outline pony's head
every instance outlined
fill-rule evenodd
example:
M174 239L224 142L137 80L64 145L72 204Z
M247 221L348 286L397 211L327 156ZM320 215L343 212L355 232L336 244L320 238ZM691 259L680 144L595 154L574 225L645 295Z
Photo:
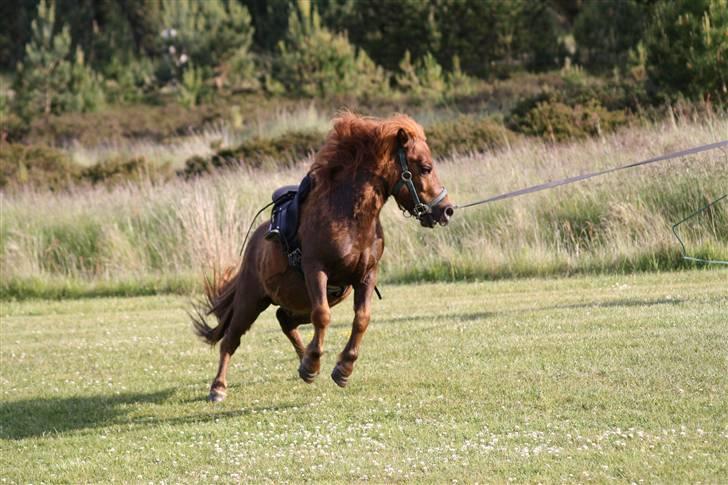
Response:
M454 212L454 208L440 180L422 127L409 116L398 115L385 119L358 116L345 110L337 116L324 144L317 154L311 171L317 174L317 190L328 191L335 182L353 178L356 173L368 172L382 183L385 197L391 195L402 209L414 216L426 227L433 227L437 224L446 225Z
M391 194L402 209L418 219L423 226L433 228L436 224L447 225L455 210L447 192L440 180L422 127L408 116L398 115L382 122L379 128L379 138L381 142L381 157L391 169L389 174Z

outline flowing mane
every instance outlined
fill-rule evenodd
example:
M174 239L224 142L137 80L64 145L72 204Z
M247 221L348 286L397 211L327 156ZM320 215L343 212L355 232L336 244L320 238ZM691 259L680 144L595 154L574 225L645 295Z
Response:
M338 173L355 173L361 170L366 170L379 175L385 174L391 167L389 162L396 147L398 133L400 129L404 130L410 138L425 141L426 139L423 128L409 116L398 114L385 119L365 117L346 111L335 118L333 127L328 134L322 147L316 155L311 170L316 176L317 180L326 190Z

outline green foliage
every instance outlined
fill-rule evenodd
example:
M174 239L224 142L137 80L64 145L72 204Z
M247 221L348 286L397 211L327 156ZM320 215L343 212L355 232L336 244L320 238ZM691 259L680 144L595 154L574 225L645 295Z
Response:
M83 52L77 47L73 61L69 60L71 56L71 39L68 27L64 25L58 33L54 33L55 19L55 9L54 4L41 0L38 9L38 15L32 24L32 38L26 46L24 62L18 65L16 81L14 87L16 92L15 109L23 118L29 119L37 115L56 114L67 111L93 111L103 104L104 96L98 75L85 64Z
M181 83L178 90L178 98L181 104L188 108L193 108L201 101L208 91L207 87L203 78L202 70L191 63L183 72Z
M350 2L340 6L335 5L342 2L317 2L323 6L324 23L339 32L347 31L353 43L367 52L377 64L394 72L408 49L414 59L419 59L429 52L437 52L440 36L435 16L435 2L416 0L368 0Z
M436 123L426 129L428 144L434 156L439 158L457 153L467 153L498 149L508 146L515 141L516 136L500 123L488 118L478 118L474 116L461 116L453 120Z
M422 100L426 100L434 102L440 101L445 96L446 83L442 68L432 54L428 52L423 58L419 59L414 63L412 62L410 52L406 51L404 56L399 66L401 71L396 77L396 81L399 88L403 90L406 94Z
M580 64L592 70L605 72L617 67L623 68L627 63L630 51L635 48L642 37L647 24L650 11L650 5L644 1L636 0L620 0L610 1L590 0L585 2L583 8L575 21L574 32L577 48L577 59Z
M682 0L670 1L662 0L655 5L653 20L645 35L644 41L649 79L653 82L658 92L681 93L694 98L709 96L724 100L728 99L728 17L728 0Z
M214 71L223 76L220 80L224 83L226 75L238 82L247 82L254 73L251 68L253 60L249 51L252 41L253 29L248 11L234 0L208 0L201 2L194 0L165 0L162 4L162 19L163 29L161 33L167 54L166 59L166 72L161 72L162 80L168 75L180 81L190 64L201 70L193 76L210 77Z
M101 78L99 75L86 65L83 52L79 46L76 49L74 61L71 65L70 78L65 98L66 100L65 111L81 112L95 111L103 107L106 101Z
M83 169L79 175L79 180L94 185L114 186L120 184L146 182L159 182L168 180L174 177L174 173L168 164L162 164L151 162L143 157L136 157L131 159L113 158Z
M440 62L446 65L456 56L461 60L463 72L482 77L504 76L514 71L527 67L538 70L542 70L558 66L561 53L559 18L548 2L541 0L526 1L516 0L489 1L475 0L441 0L433 5L438 41L435 48L430 48Z
M42 146L29 146L11 143L0 145L0 189L7 190L15 190L22 187L32 187L55 191L65 189L71 186L80 173L80 169L75 165L65 153L59 150Z
M0 152L0 189L7 191L14 191L24 188L56 191L67 190L80 185L101 185L109 187L123 183L160 182L173 178L174 174L169 165L150 162L142 157L128 159L116 158L104 161L89 167L83 168L73 162L65 152L44 146L29 146L11 143L2 145Z
M296 6L294 2L290 0L241 0L241 3L247 8L250 13L252 18L252 22L255 27L254 36L254 43L256 50L272 53L276 51L279 42L285 39L286 34L288 30L288 21L291 10L295 10Z
M278 46L278 56L274 62L274 78L283 85L287 93L306 96L329 97L333 95L366 95L387 92L387 79L382 69L375 65L363 50L357 51L349 42L346 35L332 33L320 25L320 18L315 8L307 8L306 2L301 2L301 9L291 12L289 19L289 30L285 42L281 41Z
M611 131L627 122L627 116L621 111L609 111L602 106L598 100L592 99L587 101L583 104L568 105L556 99L548 97L537 103L522 116L516 115L512 116L511 126L518 131L527 135L542 137L553 142L584 138L592 136L600 136Z
M452 70L446 74L447 95L451 98L455 98L463 96L469 96L474 94L478 88L478 80L462 71L459 56L455 55L452 60Z
M317 132L298 132L294 131L271 139L257 137L246 141L234 149L220 149L213 156L206 158L198 156L192 157L185 162L185 167L177 174L187 179L213 173L218 170L244 166L254 168L280 168L292 166L305 157L315 152L322 145L325 134Z
M596 136L612 131L636 116L650 101L642 83L627 79L605 81L586 74L583 69L573 67L563 69L558 76L544 78L545 84L539 93L526 97L516 104L506 118L508 127L523 134L543 137L551 141L557 141Z
M132 58L128 63L123 63L114 57L106 68L107 77L106 90L108 96L110 100L118 104L129 104L142 102L156 87L156 79L154 73L155 68L151 59L147 57Z

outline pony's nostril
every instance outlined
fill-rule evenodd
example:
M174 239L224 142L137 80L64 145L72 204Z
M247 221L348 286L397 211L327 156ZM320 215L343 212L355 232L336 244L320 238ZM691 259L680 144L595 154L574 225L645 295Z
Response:
M451 206L447 206L444 210L444 214L447 219L450 219L454 214L454 208Z

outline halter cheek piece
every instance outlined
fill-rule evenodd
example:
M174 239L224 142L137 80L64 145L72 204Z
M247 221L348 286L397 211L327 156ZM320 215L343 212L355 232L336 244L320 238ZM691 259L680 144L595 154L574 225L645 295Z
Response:
M409 213L419 220L426 215L431 214L434 207L447 196L447 191L444 186L439 195L428 204L423 202L419 197L413 182L413 175L408 166L405 150L401 145L398 148L397 156L402 172L399 180L395 185L391 193L394 197L401 190L402 186L406 186L412 198L413 204L413 208Z

